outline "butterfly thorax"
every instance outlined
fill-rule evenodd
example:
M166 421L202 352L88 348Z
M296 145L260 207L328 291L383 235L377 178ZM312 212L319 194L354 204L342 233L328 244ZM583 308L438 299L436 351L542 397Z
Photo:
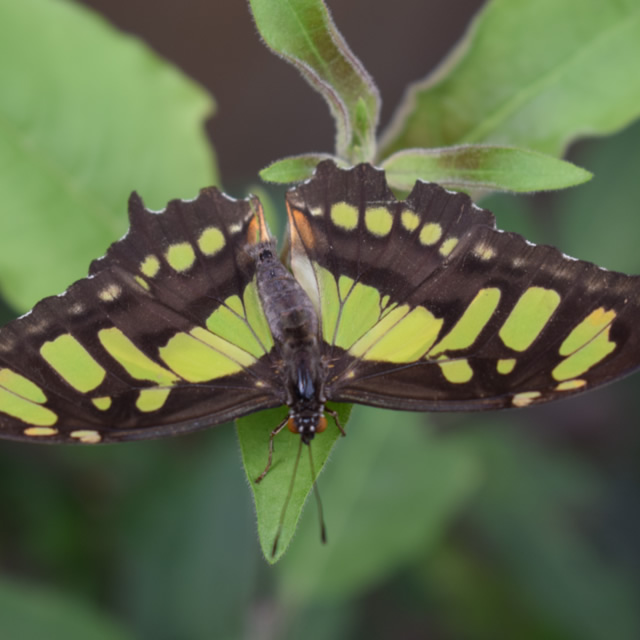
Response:
M277 257L274 242L264 242L251 248L250 252L256 262L256 278L261 303L277 349L280 354L282 383L285 394L284 402L290 407L289 429L301 435L303 442L307 443L325 426L324 411L324 367L320 354L318 332L318 318L309 296Z

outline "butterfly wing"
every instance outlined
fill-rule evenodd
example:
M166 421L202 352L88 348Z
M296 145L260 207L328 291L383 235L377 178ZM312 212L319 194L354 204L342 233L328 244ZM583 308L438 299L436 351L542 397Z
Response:
M148 212L136 194L130 199L130 229L125 237L111 246L104 257L93 262L88 277L77 282L61 295L43 299L31 312L0 329L0 437L46 441L106 442L160 436L214 425L259 409L281 405L272 352L273 341L258 298L254 277L254 264L245 251L246 243L257 242L266 231L256 199L235 202L214 189L204 189L194 201L171 201L163 212Z
M640 367L639 278L607 271L590 263L571 259L550 246L535 246L517 234L498 231L492 214L475 206L466 195L451 193L434 184L418 183L405 202L397 201L386 184L383 173L365 164L344 172L329 162L320 164L313 179L288 193L292 269L317 306L321 318L325 355L329 371L326 392L330 399L400 409L427 410L475 410L527 405L562 397L603 384Z

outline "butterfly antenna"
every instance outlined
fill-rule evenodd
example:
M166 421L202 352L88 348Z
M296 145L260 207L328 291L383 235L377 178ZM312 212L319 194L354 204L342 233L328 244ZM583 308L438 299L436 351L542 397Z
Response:
M303 444L301 437L299 440L299 446L295 462L292 476L286 499L283 506L279 522L272 549L272 558L275 557L286 514L295 483Z
M317 477L315 472L311 449L311 444L308 445L309 453L309 458L310 468L313 480L313 490L316 500L318 510L318 514L321 531L321 539L322 543L327 543L326 527L323 513L323 509L317 483Z

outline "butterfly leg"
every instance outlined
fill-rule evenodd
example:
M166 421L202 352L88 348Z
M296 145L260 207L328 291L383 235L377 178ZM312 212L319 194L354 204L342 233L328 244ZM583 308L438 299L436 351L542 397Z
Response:
M325 406L324 411L332 417L335 422L336 425L340 431L342 435L342 436L346 436L346 433L344 429L339 420L338 414L337 412L326 407Z
M264 478L271 467L274 447L274 439L282 430L289 420L289 416L288 416L270 433L269 444L268 459L267 464L265 468L261 474L256 478L255 482L258 483Z

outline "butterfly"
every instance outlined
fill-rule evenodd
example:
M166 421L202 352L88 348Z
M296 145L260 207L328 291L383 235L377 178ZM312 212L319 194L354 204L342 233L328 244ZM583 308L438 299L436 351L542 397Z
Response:
M416 411L472 411L526 406L570 396L626 375L640 366L639 278L609 271L565 255L552 246L535 246L519 235L497 230L493 215L459 193L452 193L435 184L418 182L404 202L395 198L382 172L366 163L344 171L328 160L319 164L312 178L285 194L288 217L287 266L281 261L258 199L233 200L214 188L206 188L192 201L172 200L162 212L149 212L135 192L129 200L130 231L90 266L89 275L0 329L0 437L39 442L116 442L173 435L213 426L263 409L287 405L288 417L272 432L270 458L275 434L286 426L307 444L327 426L326 414L338 418L326 405L329 400Z

